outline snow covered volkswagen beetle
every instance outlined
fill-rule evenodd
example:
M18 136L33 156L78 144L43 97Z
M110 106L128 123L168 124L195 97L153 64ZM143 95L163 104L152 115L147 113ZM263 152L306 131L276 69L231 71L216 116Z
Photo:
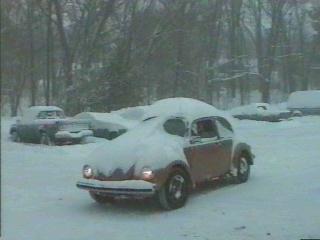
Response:
M234 178L235 182L240 183L248 181L250 171L250 167L253 163L253 156L249 145L236 140L231 124L223 113L212 106L197 100L182 98L174 98L161 100L151 105L143 121L139 125L112 141L98 148L88 158L88 164L84 165L82 170L83 179L77 182L77 187L88 191L93 199L100 203L111 202L115 199L125 197L142 198L154 196L164 209L175 209L183 206L187 200L189 191L201 182L220 178L228 175Z

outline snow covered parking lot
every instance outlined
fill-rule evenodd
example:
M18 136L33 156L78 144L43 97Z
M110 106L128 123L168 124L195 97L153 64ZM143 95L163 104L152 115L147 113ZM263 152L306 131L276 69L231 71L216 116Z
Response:
M320 238L320 116L310 116L277 123L246 121L236 121L238 131L252 147L256 157L249 181L242 185L206 186L192 194L186 206L180 209L168 212L160 210L151 203L138 201L124 202L113 205L100 206L90 199L86 193L76 188L75 183L81 175L81 169L87 154L103 142L80 145L51 147L33 144L14 143L7 139L10 120L2 119L2 153L2 239L156 239L285 239Z

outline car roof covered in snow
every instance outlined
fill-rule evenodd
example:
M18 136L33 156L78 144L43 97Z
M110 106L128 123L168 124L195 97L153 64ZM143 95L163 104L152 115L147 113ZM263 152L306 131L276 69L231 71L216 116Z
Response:
M191 121L199 118L211 116L219 116L227 118L230 117L222 111L204 102L197 100L189 98L168 98L161 100L157 101L151 105L144 115L144 120L152 117L181 116L185 117L187 120Z
M143 117L146 112L150 107L149 105L145 105L143 106L139 106L124 108L110 112L113 114L117 114L126 119L131 120L142 121L143 119Z
M39 113L39 112L46 111L64 111L60 108L55 106L31 106L23 112L23 119L28 120L26 119L30 120L35 119Z
M290 94L288 101L288 108L320 108L320 90L311 90L309 91L297 91Z
M55 106L32 106L30 107L26 110L31 111L39 112L42 111L64 111L60 108Z
M122 126L126 128L130 128L136 125L137 124L136 121L134 121L126 119L119 115L114 113L109 113L89 112L83 112L74 116L74 118L86 119L90 119L96 121L118 125L118 128L122 128L119 126Z

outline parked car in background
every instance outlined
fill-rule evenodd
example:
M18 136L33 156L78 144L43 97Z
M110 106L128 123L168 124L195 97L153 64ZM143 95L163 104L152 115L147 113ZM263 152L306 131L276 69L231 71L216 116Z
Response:
M288 100L287 108L293 113L303 115L320 115L320 90L311 90L309 91L297 91L290 94Z
M83 119L88 121L92 127L93 133L95 137L103 138L111 140L121 135L138 124L142 121L145 113L149 106L138 106L134 107L130 107L106 113L96 112L83 112L78 114L73 117L76 119Z
M282 110L278 108L267 103L253 103L251 104L234 108L230 110L231 115L241 120L244 119L260 121L264 121L277 122L282 120L291 117L291 112L287 110Z
M70 118L66 118L64 112L61 108L54 106L32 106L25 111L21 117L17 118L16 123L11 126L10 131L12 140L16 142L28 142L39 143L49 145L71 143L79 143L85 140L86 137L94 135L93 134L89 127L89 123L87 121L77 120Z
M115 113L109 113L87 112L83 112L74 116L74 119L82 119L87 121L90 123L93 133L95 137L105 138L109 140L111 140L117 137L126 132L131 128L137 124L137 121L131 120L126 119L119 115Z
M91 197L99 203L111 202L119 198L139 198L156 197L163 209L173 209L181 207L186 203L190 190L200 183L205 181L230 177L237 183L242 183L248 180L254 156L249 145L237 139L228 116L212 106L197 100L182 98L174 98L159 101L150 106L149 110L145 112L143 121L125 134L102 146L93 153L87 157L87 163L82 169L83 179L77 182L77 187L88 191Z

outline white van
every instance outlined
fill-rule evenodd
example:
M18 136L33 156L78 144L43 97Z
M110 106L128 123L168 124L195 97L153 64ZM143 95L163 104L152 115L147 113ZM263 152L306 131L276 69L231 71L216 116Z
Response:
M320 115L320 90L311 90L309 91L297 91L290 94L288 101L288 109L292 112L296 111L300 111L303 115Z

